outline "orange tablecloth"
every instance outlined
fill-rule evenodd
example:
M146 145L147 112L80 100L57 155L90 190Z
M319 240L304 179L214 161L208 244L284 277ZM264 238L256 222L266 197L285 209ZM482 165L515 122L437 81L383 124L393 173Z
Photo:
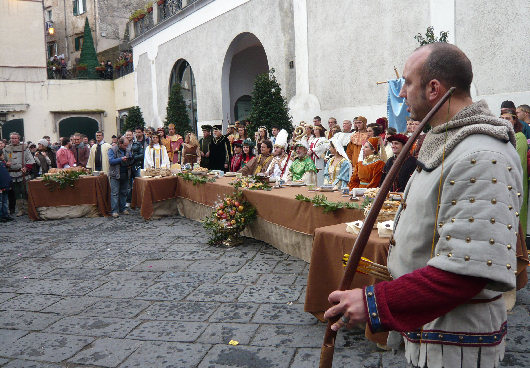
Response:
M153 203L177 197L178 185L178 178L174 176L168 176L170 177L156 178L143 178L139 177L134 179L133 189L131 203L131 208L141 207L141 214L144 219L150 219L153 214Z
M110 186L109 181L106 175L98 176L81 176L73 188L57 189L52 192L44 185L44 181L39 179L28 181L28 216L33 220L40 220L36 208L43 207L71 206L88 204L97 206L99 213L103 216L107 216L110 211Z
M350 254L357 236L346 232L346 225L343 223L316 229L315 234L307 284L307 289L304 310L313 314L319 319L323 321L323 313L331 306L328 301L328 295L339 287L344 271L342 260L344 254ZM379 264L386 265L390 239L378 237L377 230L373 230L366 247L363 256ZM351 288L360 288L380 281L369 275L356 273ZM366 332L367 339L386 345L387 333L372 334L367 327Z
M309 192L306 187L285 187L278 189L274 189L270 191L258 190L243 190L245 198L256 208L260 217L270 222L298 232L313 235L316 228L335 224L363 219L364 215L361 210L349 209L342 209L325 215L322 208L315 207L310 203L296 200L295 196L299 193L311 198L320 192ZM218 178L215 182L195 185L179 177L178 196L200 203L213 206L217 199L233 192L234 188L230 184L235 178ZM331 201L348 201L348 198L344 197L338 192L323 193Z

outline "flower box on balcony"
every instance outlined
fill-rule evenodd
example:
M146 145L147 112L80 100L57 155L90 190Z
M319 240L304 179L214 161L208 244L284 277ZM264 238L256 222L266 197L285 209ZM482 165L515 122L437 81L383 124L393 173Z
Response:
M164 4L165 2L165 0L158 0L157 3L158 6L160 6Z
M86 71L87 69L87 65L83 64L80 64L76 66L76 69L79 71Z

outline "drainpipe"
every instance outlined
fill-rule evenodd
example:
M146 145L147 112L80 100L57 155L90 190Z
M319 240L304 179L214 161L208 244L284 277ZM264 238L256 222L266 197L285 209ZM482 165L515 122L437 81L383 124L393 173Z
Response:
M63 9L64 19L65 37L65 57L68 57L68 63L70 63L70 57L68 47L68 41L67 26L66 7L66 0L63 0Z
M98 52L98 48L97 46L98 42L97 21L97 0L94 0L94 24L95 40L95 44L96 56Z

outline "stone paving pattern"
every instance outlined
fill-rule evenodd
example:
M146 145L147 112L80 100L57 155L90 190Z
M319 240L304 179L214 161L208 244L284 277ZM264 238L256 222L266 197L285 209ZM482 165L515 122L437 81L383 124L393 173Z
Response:
M0 366L8 368L109 367L202 367L317 367L325 326L303 310L308 265L279 251L267 244L249 239L237 248L214 247L207 245L207 238L200 223L179 217L144 222L137 212L117 219L101 218L43 222L32 222L24 218L0 226ZM403 354L382 351L364 338L364 331L339 332L334 361L336 367L406 367ZM504 367L530 367L529 331L530 291L529 286L518 293L517 305L509 317L509 332ZM238 340L239 346L228 345L230 340Z

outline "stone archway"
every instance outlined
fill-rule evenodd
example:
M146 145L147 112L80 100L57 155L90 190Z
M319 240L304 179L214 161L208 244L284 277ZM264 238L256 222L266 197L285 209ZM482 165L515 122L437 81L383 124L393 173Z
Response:
M269 68L267 56L264 47L258 38L252 33L244 32L235 37L228 48L223 65L222 84L223 106L223 124L225 128L229 121L233 122L239 117L236 117L236 102L241 101L241 98L252 94L255 78L260 74L268 72Z
M65 118L59 121L59 137L69 137L73 134L77 132L85 135L90 139L95 138L95 134L99 129L99 125L98 121L92 118L84 116L76 116L72 117Z
M197 124L198 120L197 115L197 100L195 78L190 64L184 59L179 59L174 65L171 72L170 77L168 95L170 94L171 88L175 83L180 83L182 95L184 99L190 120L190 122L195 134L197 134Z

